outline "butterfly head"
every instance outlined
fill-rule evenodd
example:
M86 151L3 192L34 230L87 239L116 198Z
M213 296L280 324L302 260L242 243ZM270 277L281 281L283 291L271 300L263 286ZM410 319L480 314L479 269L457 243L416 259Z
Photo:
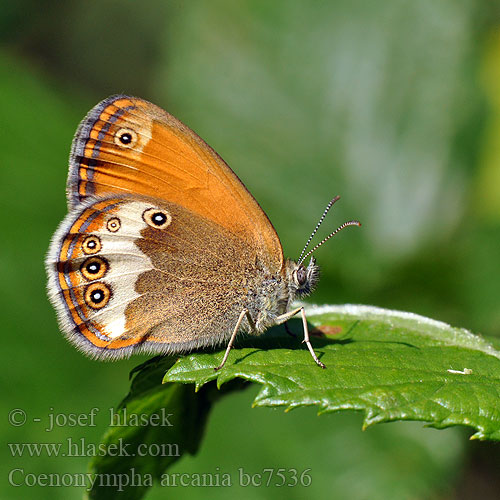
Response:
M310 261L306 268L305 264L290 261L289 266L291 279L289 281L289 286L292 297L301 297L309 295L315 288L319 280L320 275L319 268L314 257L311 257Z

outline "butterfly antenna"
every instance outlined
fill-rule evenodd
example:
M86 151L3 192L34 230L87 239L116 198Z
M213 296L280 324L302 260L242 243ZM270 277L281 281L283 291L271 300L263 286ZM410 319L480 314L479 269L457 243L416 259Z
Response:
M315 235L326 216L333 204L341 198L337 195L329 202L315 228L307 241L299 257L299 263L302 262L302 257L311 241L314 236Z
M332 237L343 229L348 226L361 226L360 222L356 220L351 220L353 221L348 221L344 223L326 237L312 249L305 255L300 259L299 260L298 265L301 265L304 260L321 246Z

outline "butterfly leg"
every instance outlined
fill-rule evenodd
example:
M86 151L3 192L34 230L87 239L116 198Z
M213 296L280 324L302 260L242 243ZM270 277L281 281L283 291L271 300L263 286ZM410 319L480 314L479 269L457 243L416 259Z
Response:
M217 371L221 369L224 365L228 357L229 353L233 346L235 339L240 327L243 320L246 316L249 323L252 331L255 330L255 324L248 310L249 309L243 309L240 314L232 334L222 361L220 365L213 369Z
M295 315L300 312L302 318L304 334L304 339L303 341L307 346L312 357L318 366L322 368L327 368L318 358L310 342L309 333L308 329L306 316L304 308L301 307L286 313L276 318L276 324L281 324L285 322Z

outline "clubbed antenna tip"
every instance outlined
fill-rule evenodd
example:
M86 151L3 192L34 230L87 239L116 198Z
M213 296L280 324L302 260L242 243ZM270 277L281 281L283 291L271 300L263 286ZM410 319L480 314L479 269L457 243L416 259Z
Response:
M309 256L327 241L336 234L346 227L351 226L356 226L360 227L361 223L356 220L352 220L344 223L331 233L306 254L304 256L303 254L305 250L302 253L298 263L299 265L303 263L305 259ZM313 236L323 219L329 209L327 206L327 209L320 220L320 222L313 233ZM337 197L329 203L333 204L340 197ZM309 239L306 248L310 241Z

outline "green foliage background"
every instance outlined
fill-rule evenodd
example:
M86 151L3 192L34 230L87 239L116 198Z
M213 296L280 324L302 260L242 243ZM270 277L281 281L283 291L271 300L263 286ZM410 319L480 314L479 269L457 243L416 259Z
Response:
M1 209L4 216L3 250L0 255L3 333L2 360L3 414L17 407L25 410L29 421L21 428L2 423L3 442L65 442L69 438L97 444L109 421L109 411L128 390L128 372L145 357L108 364L88 360L69 346L58 332L54 314L46 298L43 259L51 234L65 213L64 190L69 146L78 122L97 101L117 91L135 94L158 103L194 129L225 158L260 202L278 230L287 256L296 257L327 201L337 193L343 198L326 221L324 231L347 218L361 219L363 230L344 233L317 253L324 275L313 300L319 303L362 303L412 311L489 335L500 335L500 87L499 2L366 0L321 2L246 0L185 1L71 0L64 2L6 1L0 8L0 141ZM214 408L199 454L181 459L169 472L228 472L236 479L239 468L258 473L265 467L312 469L313 484L306 490L287 490L289 499L331 493L337 498L471 498L497 498L499 490L499 448L487 443L468 443L462 429L424 430L420 424L400 423L360 431L362 416L354 414L316 416L312 409L300 409L286 415L280 409L248 409L258 388L227 396ZM85 473L89 457L15 457L4 447L3 476L16 467L35 473ZM11 487L6 480L0 488L1 498L71 499L83 496L79 488ZM99 407L96 427L60 427L46 432L49 413L84 413ZM201 498L208 494L203 488L153 488L146 498ZM237 491L240 498L282 498L283 489L246 487ZM219 498L234 497L233 488L211 492Z

